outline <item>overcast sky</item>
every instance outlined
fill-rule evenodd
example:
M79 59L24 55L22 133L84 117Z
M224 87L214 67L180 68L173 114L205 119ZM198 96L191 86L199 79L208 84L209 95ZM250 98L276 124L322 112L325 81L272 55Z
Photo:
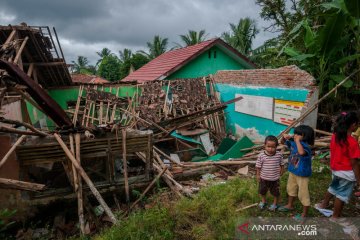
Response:
M255 4L255 0L136 0L25 0L1 0L0 5L0 25L17 24L24 22L31 26L44 26L55 27L67 62L69 63L80 55L87 57L93 65L99 57L95 53L106 47L118 55L118 51L128 47L134 52L138 50L146 50L146 42L151 41L155 35L159 35L163 38L169 38L170 48L175 42L180 43L179 35L187 33L189 29L198 31L205 28L209 38L220 36L222 32L229 30L229 23L237 23L240 18L249 17L256 20L260 31L254 42L254 47L260 46L266 40L274 36L274 34L262 31L264 27L270 25L259 17L260 7Z

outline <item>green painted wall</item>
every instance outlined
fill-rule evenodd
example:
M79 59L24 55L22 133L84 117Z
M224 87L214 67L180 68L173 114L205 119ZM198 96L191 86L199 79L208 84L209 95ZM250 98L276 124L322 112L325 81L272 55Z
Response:
M194 78L199 77L206 76L210 74L215 74L219 70L238 70L247 68L236 61L228 55L222 50L216 46L214 46L199 56L188 63L180 69L167 77L166 79ZM216 58L213 57L216 51ZM209 51L210 53L210 59L209 56Z
M79 90L79 86L72 87L59 89L52 89L48 90L48 94L59 104L62 109L67 109L67 101L77 101ZM56 124L48 117L36 108L31 104L27 102L27 107L31 121L36 127L46 127L50 130L54 130L56 128ZM137 89L137 86L120 86L119 93L118 95L121 97L133 96ZM116 95L117 89L116 87L112 87L111 92ZM106 92L110 92L110 87L105 87L104 89ZM103 88L99 85L98 90Z

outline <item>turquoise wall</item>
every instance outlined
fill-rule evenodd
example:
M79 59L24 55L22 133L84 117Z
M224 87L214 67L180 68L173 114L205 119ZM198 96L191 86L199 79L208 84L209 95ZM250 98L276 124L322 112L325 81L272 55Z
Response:
M309 92L307 89L293 89L285 88L263 87L245 86L241 86L226 84L216 84L216 89L220 94L221 101L225 102L235 98L235 94L242 94L258 96L271 97L282 100L296 101L301 102L305 102L307 96ZM250 115L238 112L235 111L235 103L231 103L225 110L226 114L226 122L227 130L230 130L233 134L237 133L236 124L245 129L251 128L255 128L260 136L261 135L263 137L269 135L277 135L281 133L287 126L274 122L272 120Z
M219 70L239 70L247 68L236 61L219 48L215 46L205 52L188 63L180 69L167 77L166 79L194 78L199 77L206 76L210 74L215 74ZM216 58L214 58L214 54L216 51ZM210 59L209 56L209 51L210 53Z

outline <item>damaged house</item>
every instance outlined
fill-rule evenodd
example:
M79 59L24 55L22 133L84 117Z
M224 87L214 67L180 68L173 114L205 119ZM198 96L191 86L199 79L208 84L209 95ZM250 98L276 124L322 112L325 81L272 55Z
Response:
M93 212L94 202L102 207L109 222L115 223L116 219L108 203L109 196L120 210L119 199L130 203L132 190L145 190L140 196L125 212L130 211L159 178L178 196L192 194L192 189L179 183L178 179L210 171L215 167L199 161L236 159L245 155L239 149L252 147L255 141L259 141L269 134L279 134L317 100L318 92L310 75L294 66L289 66L277 69L253 69L257 66L219 38L208 40L196 45L170 51L161 55L120 81L114 83L92 76L75 76L71 79L55 30L51 31L48 27L0 26L0 101L1 105L0 120L0 200L4 207L17 207L25 214L28 206L47 203L60 199L77 199L80 228L83 233L86 223L92 222L98 225L98 219ZM305 123L316 126L316 111L305 118Z

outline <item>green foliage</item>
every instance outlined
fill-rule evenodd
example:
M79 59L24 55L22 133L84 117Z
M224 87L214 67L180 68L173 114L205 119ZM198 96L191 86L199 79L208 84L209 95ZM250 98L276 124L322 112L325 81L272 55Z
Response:
M250 52L252 48L252 43L254 39L259 32L259 31L256 26L255 20L253 20L249 18L243 18L245 19L240 19L237 25L230 23L230 32L224 32L222 35L223 40L243 54L247 56Z
M120 61L117 57L113 55L110 55L103 58L99 66L98 72L98 75L110 81L113 81L120 80Z
M151 60L159 56L167 51L168 39L169 38L166 38L162 39L159 35L155 35L153 41L151 42L147 42L147 45L149 53L143 52L145 51L137 51L140 53L147 57L148 57L149 60Z
M104 58L111 55L112 53L110 52L112 51L107 48L104 48L100 51L102 52L96 52L97 55L101 57L100 58L97 62L96 65L97 66L101 63Z
M187 198L183 198L167 207L160 203L151 209L138 211L133 213L126 219L120 219L118 225L106 230L95 238L96 240L119 239L225 239L234 239L236 225L251 217L284 217L284 221L294 213L289 213L261 211L256 207L237 212L236 209L244 207L260 201L258 194L258 184L254 178L237 178L224 183L218 183L203 189L192 199ZM320 201L324 196L331 180L331 171L328 164L322 164L316 156L312 162L313 172L309 182L309 188L312 204ZM281 178L280 188L281 192L280 205L287 202L286 186L289 173L285 173ZM318 217L322 214L310 207L309 212L309 217ZM348 205L344 211L349 211L348 215L353 217L355 206ZM302 212L302 205L297 200L295 203L295 212ZM272 197L268 196L268 201L272 201Z
M143 239L175 239L173 229L175 224L171 221L168 220L171 219L169 209L163 208L160 205L146 211L133 213L129 216L128 220L120 219L119 223L118 225L104 231L104 233L94 238L97 240L101 240L105 239L109 240L114 239L134 240Z
M336 0L321 5L321 13L317 17L318 21L323 22L323 25L311 26L314 21L313 19L307 18L301 21L289 32L288 41L280 52L280 54L284 53L289 56L288 62L293 62L312 74L318 81L320 92L324 93L331 89L340 81L353 71L348 67L357 65L353 63L360 61L359 54L356 53L360 47L357 35L358 35L359 27L354 25L354 20L345 7L344 0ZM349 89L353 83L350 79L343 87Z
M10 226L16 222L12 221L8 222L10 221L8 219L14 216L17 211L18 210L10 210L6 208L0 210L0 233L5 231Z
M206 40L206 37L207 35L205 30L201 30L198 32L197 32L193 30L189 30L187 34L183 35L179 35L181 39L184 44L184 46L189 46L197 44L202 42ZM184 47L180 44L177 44L179 48L180 47Z
M131 51L126 52L124 48L124 50L123 55L120 54L120 59L122 62L121 66L120 67L120 79L122 79L126 77L130 72L131 68L132 70L136 70L138 69L144 65L149 62L149 58L140 53L132 54ZM129 54L130 52L131 54L131 55ZM127 53L127 57L126 55Z
M78 56L77 61L72 61L73 66L72 67L72 72L75 73L85 73L89 71L88 69L89 63L87 58L83 56Z
M345 4L347 9L351 15L351 16L356 18L360 18L360 1L358 0L345 0Z

